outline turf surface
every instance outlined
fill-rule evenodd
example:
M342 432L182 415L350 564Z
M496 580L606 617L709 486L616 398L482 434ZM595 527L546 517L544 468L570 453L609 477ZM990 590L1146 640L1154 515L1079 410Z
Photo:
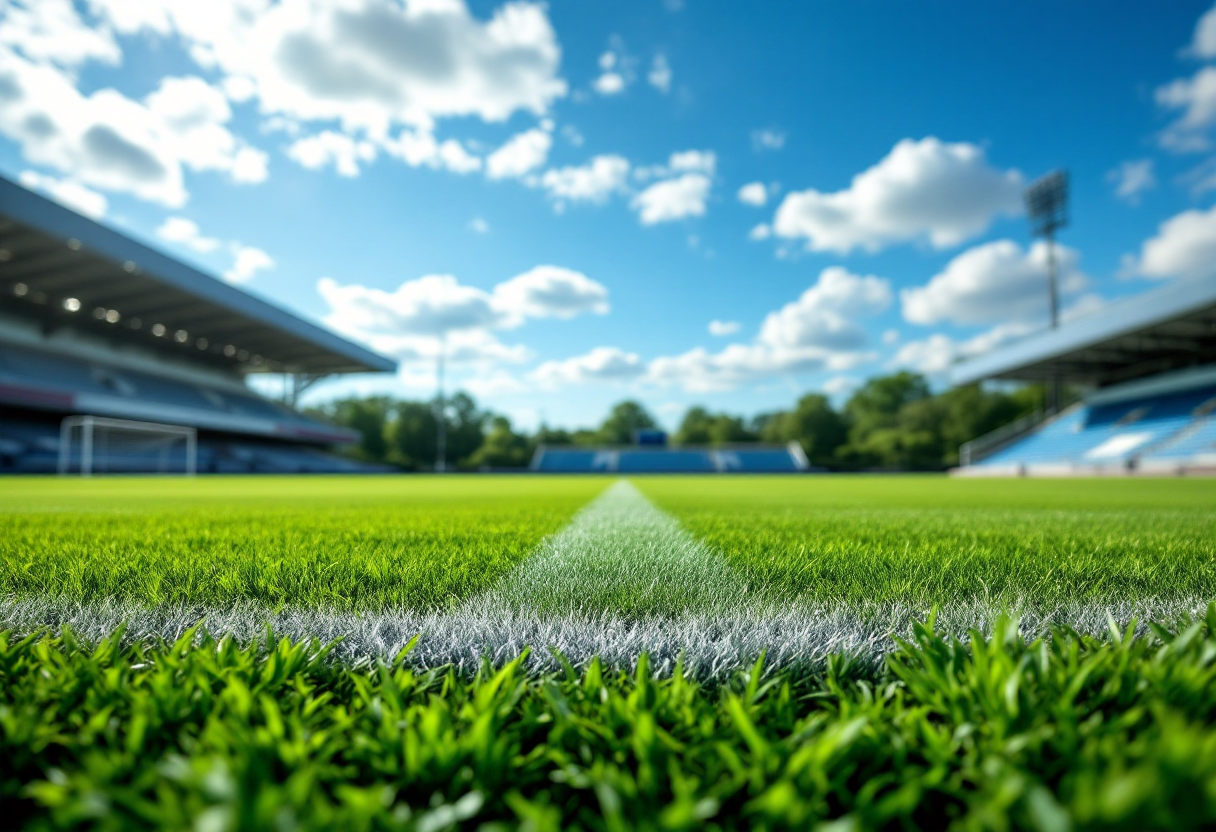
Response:
M1167 597L1216 598L1216 479L1000 480L947 479L939 476L833 477L634 477L641 491L729 561L757 591L775 599L877 604L895 601L924 607L984 600L994 607L1023 603L1042 606L1131 601Z
M544 677L523 675L516 664L468 678L438 669L419 673L395 661L350 669L327 661L315 644L196 643L189 632L176 643L122 648L116 638L91 649L66 638L0 639L0 797L8 829L347 830L716 830L992 829L1083 830L1212 829L1216 817L1216 610L1180 635L1162 632L1153 640L1118 633L1099 641L1057 631L1051 640L1026 644L1003 622L991 641L951 642L922 627L876 677L860 678L839 660L815 681L763 676L759 668L711 690L676 674L656 680L643 663L631 674L606 672L597 664Z
M1216 818L1216 610L1181 632L1132 628L1095 638L1064 629L1031 644L994 611L1021 603L1064 609L1063 619L1096 634L1115 604L1121 621L1140 609L1194 611L1216 594L1216 483L1208 481L953 481L938 477L632 478L639 489L604 478L387 478L27 479L0 480L0 602L20 631L50 623L54 634L0 633L0 799L8 826L36 829L759 829L1207 829ZM225 641L192 630L170 644L205 609ZM939 630L910 625L920 610L937 605ZM295 644L266 638L269 622L296 634ZM739 669L769 646L767 669ZM956 642L969 620L988 628ZM529 644L548 659L515 658ZM65 621L91 627L79 642ZM424 629L428 633L406 652L400 645ZM322 649L309 635L343 639ZM543 649L557 643L577 664ZM894 617L862 620L880 606ZM844 645L856 658L824 655Z
M542 539L556 531L609 483L595 478L486 477L213 477L192 479L104 478L95 480L0 477L0 593L22 596L59 596L77 600L116 598L147 604L222 605L244 600L266 605L321 606L349 610L401 607L416 609L446 608L487 587L533 551Z

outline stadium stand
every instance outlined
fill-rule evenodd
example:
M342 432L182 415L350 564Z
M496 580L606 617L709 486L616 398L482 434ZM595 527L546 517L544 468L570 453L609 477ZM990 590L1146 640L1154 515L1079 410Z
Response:
M259 395L245 383L255 373L276 373L290 381L291 404L306 387L323 377L341 373L394 371L396 364L222 281L200 272L0 177L0 472L41 473L56 471L60 450L60 424L66 417L86 415L197 429L197 471L223 473L352 472L386 470L337 456L331 448L356 441L357 435ZM164 462L145 449L108 447L95 471L134 472L157 470Z
M796 442L784 447L745 445L720 448L684 447L673 448L640 446L621 448L589 449L542 445L537 449L530 466L533 471L552 473L781 473L795 473L809 470L809 464L801 447Z
M962 475L1047 475L1140 473L1157 474L1216 473L1216 280L1179 281L1151 293L1114 304L1054 329L958 363L951 370L952 381L960 384L986 380L1057 381L1084 389L1083 400L1059 413L1026 420L964 445L960 450Z

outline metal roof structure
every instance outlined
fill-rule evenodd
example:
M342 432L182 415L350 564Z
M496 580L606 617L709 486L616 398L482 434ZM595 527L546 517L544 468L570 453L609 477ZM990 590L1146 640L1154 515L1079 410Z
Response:
M264 300L195 269L0 177L0 305L6 311L38 319L47 333L65 325L241 373L266 372L324 375L338 373L396 371L396 362L365 349Z
M1103 387L1170 371L1216 363L1216 279L1178 279L1154 291L1121 300L1063 324L1058 329L1042 331L955 364L949 373L953 384L963 384L992 379L1000 379L1041 382L1055 378L1064 383Z

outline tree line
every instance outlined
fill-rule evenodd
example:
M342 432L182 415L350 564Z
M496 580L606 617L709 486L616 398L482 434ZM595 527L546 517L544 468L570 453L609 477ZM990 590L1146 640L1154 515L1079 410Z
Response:
M688 408L671 440L674 445L710 445L799 442L813 465L833 470L938 470L958 464L959 445L1043 408L1043 390L1035 385L1009 391L989 390L973 384L935 393L922 375L903 371L868 380L837 409L825 395L814 393L801 397L791 409L765 413L749 418L696 406ZM507 417L480 408L470 395L461 392L449 398L444 409L447 466L467 470L525 468L539 444L589 446L631 444L635 430L657 427L656 419L634 400L617 403L598 427L570 430L542 426L534 433L516 431ZM434 402L406 401L387 396L335 400L309 412L357 431L361 440L348 452L364 461L391 464L407 470L431 470L436 461L439 409Z

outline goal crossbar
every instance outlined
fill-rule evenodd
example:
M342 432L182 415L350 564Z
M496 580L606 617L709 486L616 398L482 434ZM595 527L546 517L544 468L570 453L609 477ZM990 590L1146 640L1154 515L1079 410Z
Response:
M80 431L80 476L91 476L94 472L94 455L99 436L106 437L111 432L122 432L140 434L150 437L160 436L169 441L184 441L185 451L184 474L191 477L197 473L197 430L192 427L86 415L77 415L64 418L61 424L58 463L58 474L65 475L71 472L73 453L73 431Z

